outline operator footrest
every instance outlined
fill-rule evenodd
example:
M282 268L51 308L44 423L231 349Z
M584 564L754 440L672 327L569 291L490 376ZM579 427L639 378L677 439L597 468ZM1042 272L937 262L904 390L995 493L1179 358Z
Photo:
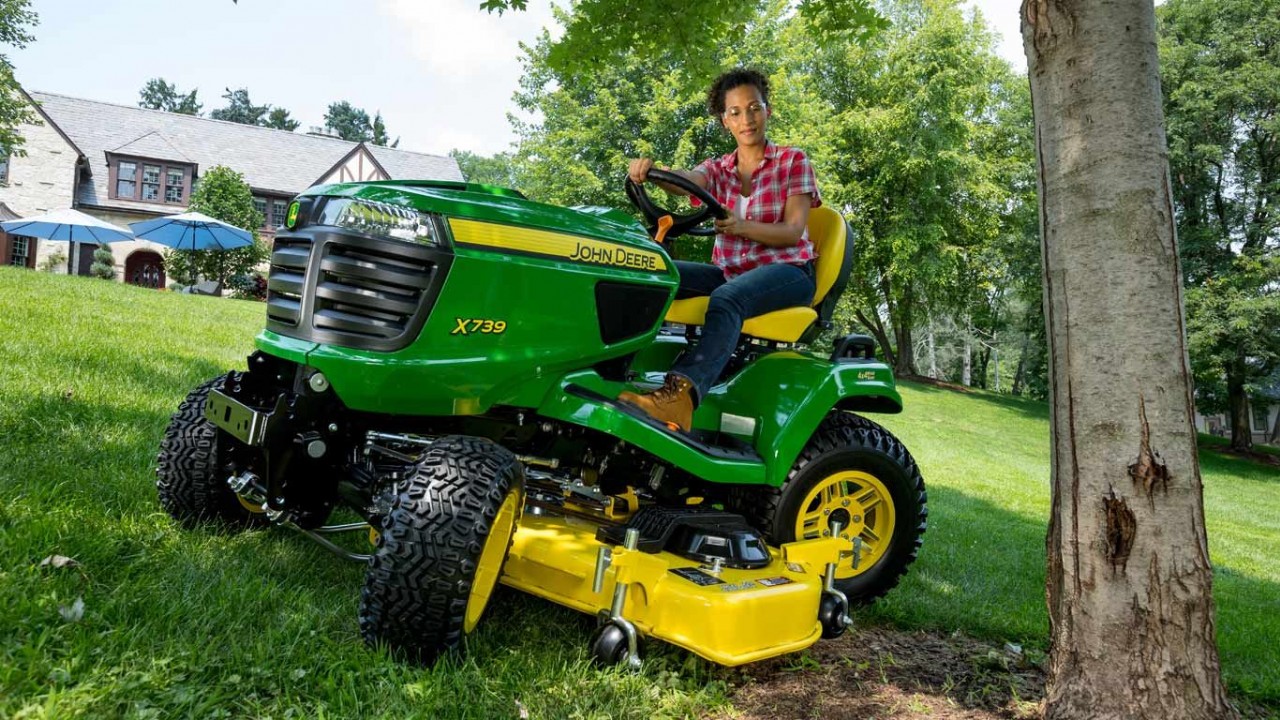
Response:
M650 553L667 552L695 561L713 563L719 560L724 566L739 569L754 569L767 566L772 561L767 546L760 533L748 526L744 517L737 514L701 508L667 508L649 506L641 509L624 525L601 526L597 531L596 538L602 543L621 545L627 529L634 528L640 531L639 551Z

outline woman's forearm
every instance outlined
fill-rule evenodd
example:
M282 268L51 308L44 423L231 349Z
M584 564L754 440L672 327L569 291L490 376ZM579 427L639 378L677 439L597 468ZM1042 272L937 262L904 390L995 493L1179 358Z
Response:
M764 223L753 221L739 221L735 230L735 234L767 246L777 248L785 248L792 247L798 244L803 236L804 230L804 225L793 225L785 223Z

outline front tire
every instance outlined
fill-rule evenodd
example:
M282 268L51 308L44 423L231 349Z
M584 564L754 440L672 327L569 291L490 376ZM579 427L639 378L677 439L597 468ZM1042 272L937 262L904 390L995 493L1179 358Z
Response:
M824 420L799 456L784 486L756 491L748 504L748 513L771 541L778 544L819 537L831 531L833 520L842 523L841 536L862 538L863 548L858 568L841 562L835 584L853 604L867 604L895 587L917 556L927 525L927 493L916 463L902 443L882 426L851 413L834 412Z
M217 525L229 529L243 529L265 525L265 518L247 509L227 484L227 470L222 455L223 443L231 441L203 416L204 408L210 390L224 381L223 376L208 381L194 389L180 405L165 432L157 459L157 488L160 502L169 515L186 527L193 528L205 525Z
M383 523L377 551L371 559L361 597L359 620L362 637L370 644L383 644L420 662L429 663L445 652L457 648L478 622L497 583L523 507L523 469L514 455L504 448L481 438L454 436L435 441L403 485Z

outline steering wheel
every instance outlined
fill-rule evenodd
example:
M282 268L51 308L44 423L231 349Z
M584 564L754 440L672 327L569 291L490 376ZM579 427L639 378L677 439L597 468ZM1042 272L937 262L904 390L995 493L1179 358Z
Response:
M648 171L646 179L671 185L687 192L702 202L702 207L683 215L676 214L659 207L652 201L643 185L633 182L629 176L626 180L625 190L628 197L644 216L648 224L648 230L651 236L656 236L659 218L670 215L674 222L666 234L667 239L686 234L701 236L710 236L716 234L713 227L699 228L703 223L713 216L718 219L728 218L728 211L707 191L681 175L655 168Z

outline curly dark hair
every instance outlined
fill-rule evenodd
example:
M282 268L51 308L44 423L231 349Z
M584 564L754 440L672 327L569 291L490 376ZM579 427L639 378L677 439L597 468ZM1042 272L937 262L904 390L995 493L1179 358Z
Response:
M757 88L766 105L769 101L769 82L767 77L757 69L752 68L738 67L723 73L713 82L707 93L707 107L710 114L717 117L725 113L725 97L729 91L741 86L750 85Z

